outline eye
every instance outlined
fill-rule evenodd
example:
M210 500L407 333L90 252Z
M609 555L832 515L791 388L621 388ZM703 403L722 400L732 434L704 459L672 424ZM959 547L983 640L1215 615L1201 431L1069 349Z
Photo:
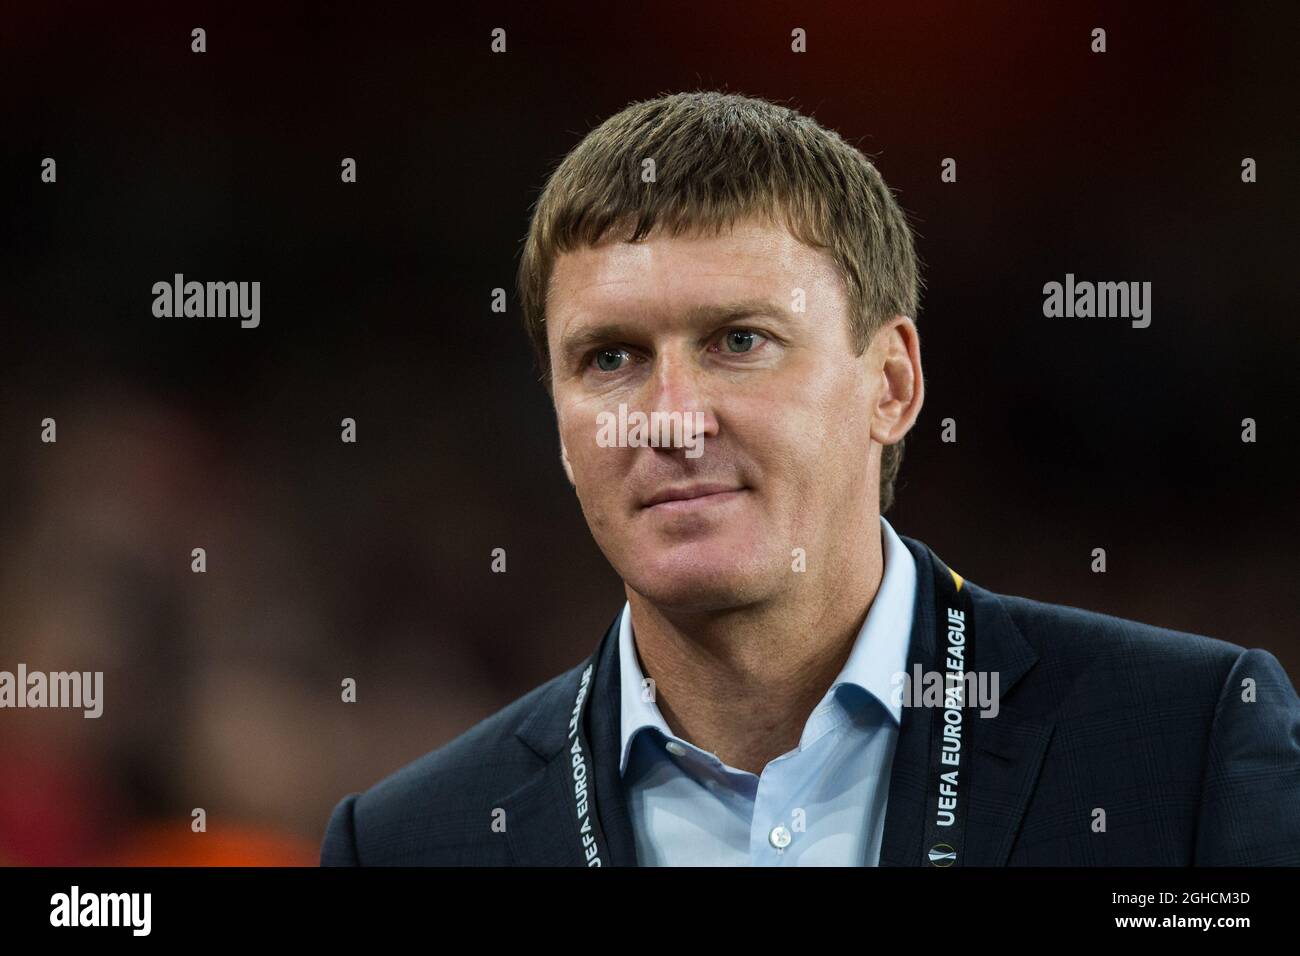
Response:
M623 365L627 355L626 350L615 348L604 348L597 351L594 356L596 367L602 371L610 372L616 371Z
M751 330L733 329L726 332L723 338L723 344L728 353L743 353L751 351L760 343L760 334Z

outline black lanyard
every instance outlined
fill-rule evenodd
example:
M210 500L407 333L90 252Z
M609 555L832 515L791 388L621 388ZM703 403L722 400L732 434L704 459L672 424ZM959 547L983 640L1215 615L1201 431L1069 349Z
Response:
M969 589L958 575L933 557L935 583L936 653L933 671L943 674L943 706L932 707L929 765L925 811L924 863L947 868L961 863L970 791L970 764L963 765L963 757L969 753L967 741L972 729L968 721L974 714L969 692L975 681L966 681L966 674L975 674L975 621Z
M594 675L601 648L598 648L582 671L569 724L569 754L571 767L578 836L581 852L589 867L603 865L602 854L608 850L596 811L595 795L594 763L585 728L589 700L594 690Z
M975 620L968 589L961 578L932 556L936 628L936 653L933 671L943 674L944 705L932 708L923 864L946 867L961 863L969 790L969 768L962 765L962 757L968 753L969 717L975 712L966 692L971 684L964 675L974 672ZM577 834L580 852L589 867L605 865L608 848L596 813L594 760L586 731L589 700L594 690L596 665L604 647L603 642L583 667L575 693L568 734ZM617 639L618 629L612 627L606 638Z

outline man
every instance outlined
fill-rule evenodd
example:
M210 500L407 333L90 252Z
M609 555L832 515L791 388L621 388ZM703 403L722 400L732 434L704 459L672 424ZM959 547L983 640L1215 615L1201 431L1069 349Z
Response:
M556 411L563 462L595 540L625 583L627 602L588 661L536 689L457 738L334 809L322 850L323 865L1300 865L1300 700L1272 654L1085 611L996 594L965 580L919 541L899 536L880 513L889 507L905 438L925 397L915 317L919 280L911 233L891 193L867 158L809 118L761 100L703 92L633 104L589 134L555 171L538 202L519 269L523 310ZM672 427L637 427L653 414Z

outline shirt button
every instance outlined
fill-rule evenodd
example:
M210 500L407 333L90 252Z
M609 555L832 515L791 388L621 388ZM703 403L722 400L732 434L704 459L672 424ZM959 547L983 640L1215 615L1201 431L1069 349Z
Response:
M687 751L685 747L678 742L670 740L666 742L665 749L670 753L676 756L683 756Z
M772 829L769 835L769 841L774 848L783 849L789 845L791 841L791 832L783 825L778 825Z

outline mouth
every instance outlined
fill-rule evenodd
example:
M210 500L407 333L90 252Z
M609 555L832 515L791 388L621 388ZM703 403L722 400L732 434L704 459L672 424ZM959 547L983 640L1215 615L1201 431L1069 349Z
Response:
M698 483L662 489L641 503L641 509L664 513L688 512L721 504L739 497L747 490L744 486L725 483Z

